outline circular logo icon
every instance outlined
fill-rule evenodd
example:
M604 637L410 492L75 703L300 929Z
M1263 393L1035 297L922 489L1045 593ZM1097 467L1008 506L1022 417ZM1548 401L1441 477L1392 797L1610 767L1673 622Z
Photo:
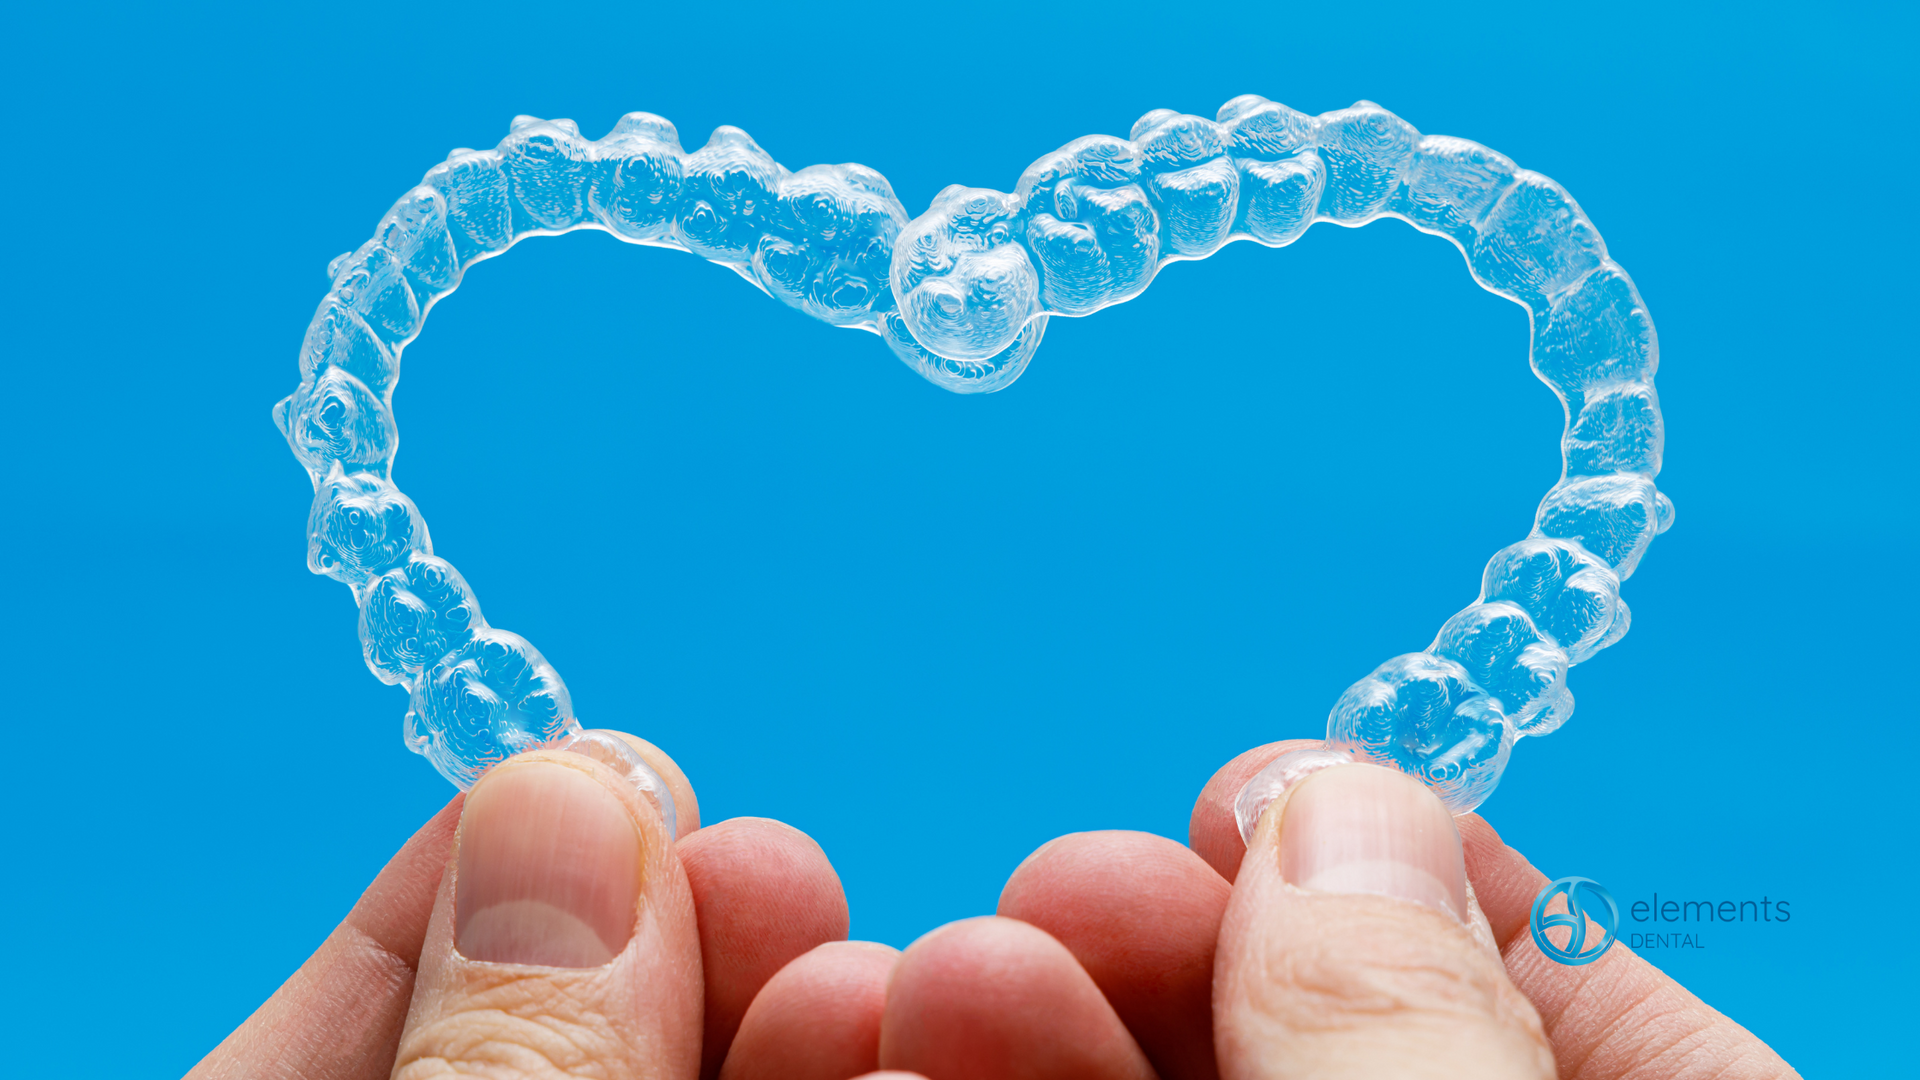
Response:
M1572 966L1588 964L1600 958L1616 942L1619 916L1617 905L1605 888L1591 879L1575 876L1553 881L1538 895L1532 907L1530 921L1532 938L1542 952L1559 963ZM1567 913L1546 914L1547 905L1557 896L1565 896ZM1564 944L1556 944L1548 937L1547 930L1565 927L1569 934ZM1597 942L1588 946L1589 919L1600 927L1601 935Z

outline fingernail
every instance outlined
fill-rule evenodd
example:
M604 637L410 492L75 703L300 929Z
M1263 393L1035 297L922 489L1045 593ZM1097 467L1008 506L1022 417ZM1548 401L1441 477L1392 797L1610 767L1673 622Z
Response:
M1281 873L1287 882L1313 892L1386 895L1442 910L1465 922L1466 882L1461 844L1452 816L1442 802L1413 777L1380 766L1352 765L1325 769L1303 780L1284 807L1279 837Z
M631 935L640 886L640 838L623 804L590 775L562 765L536 761L509 765L484 778L467 797L461 820L455 884L455 941L458 951L471 960L590 969L607 963L624 948Z

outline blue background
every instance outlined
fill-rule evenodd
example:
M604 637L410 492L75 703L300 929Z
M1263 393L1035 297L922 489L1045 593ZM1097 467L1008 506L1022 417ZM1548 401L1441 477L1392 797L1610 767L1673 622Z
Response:
M302 567L308 483L270 423L332 256L360 244L389 204L453 146L493 146L515 113L574 118L593 137L634 108L673 118L691 148L719 123L742 125L787 166L858 160L884 172L913 213L948 182L1007 188L1041 152L1164 105L1201 114L1246 91L1316 112L1371 98L1425 131L1472 137L1567 185L1637 281L1660 327L1674 527L1629 584L1633 632L1574 676L1580 713L1560 734L1523 743L1486 816L1545 872L1598 878L1620 899L1790 899L1791 923L1706 928L1701 950L1647 954L1813 1075L1896 1070L1915 998L1902 958L1869 947L1913 890L1914 402L1911 26L1866 10L1659 5L1105 7L673 9L306 5L296 12L60 6L8 15L5 304L9 715L15 728L4 790L9 969L0 1024L22 1072L117 1076L180 1073L250 1012L326 934L389 854L451 791L398 737L404 696L364 670L348 592ZM1424 647L1557 475L1558 405L1525 369L1525 312L1475 287L1453 248L1398 223L1318 229L1279 253L1247 244L1167 271L1143 299L1085 320L1056 320L1025 378L1003 394L959 398L917 379L876 338L817 325L698 259L583 233L531 242L474 272L406 355L398 478L498 625L526 635L565 673L582 718L659 741L695 779L705 817L775 815L817 836L843 873L858 935L903 944L943 921L990 911L1004 876L1041 841L1070 830L1120 826L1183 838L1192 797L1217 765L1254 743L1319 733L1329 703L1379 660Z

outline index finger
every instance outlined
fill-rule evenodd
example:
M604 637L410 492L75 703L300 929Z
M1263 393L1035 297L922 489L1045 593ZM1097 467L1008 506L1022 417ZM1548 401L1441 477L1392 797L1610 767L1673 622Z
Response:
M188 1079L382 1080L387 1077L402 1030L431 910L460 816L464 795L457 795L403 845L319 949L261 1007L190 1071Z
M1235 882L1246 848L1234 813L1234 804L1244 786L1257 774L1281 755L1296 749L1318 745L1322 740L1296 739L1274 742L1243 752L1218 770L1204 787L1192 810L1189 826L1189 847L1230 883Z
M1535 1005L1560 1063L1580 1066L1578 1075L1630 1080L1706 1075L1735 1080L1775 1080L1799 1075L1764 1042L1711 1007L1621 943L1599 961L1582 967L1555 963L1539 950L1528 931L1532 902L1549 880L1475 813L1456 818L1463 843L1467 872L1513 982Z

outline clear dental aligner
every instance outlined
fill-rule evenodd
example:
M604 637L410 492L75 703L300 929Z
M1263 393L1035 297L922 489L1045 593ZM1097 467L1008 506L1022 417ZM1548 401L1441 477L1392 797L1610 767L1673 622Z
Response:
M1167 262L1203 258L1236 239L1284 247L1320 220L1351 227L1389 216L1454 242L1481 285L1531 312L1533 369L1566 406L1562 476L1540 503L1531 535L1493 555L1475 602L1446 622L1427 650L1390 659L1348 690L1331 709L1324 748L1286 755L1246 786L1238 807L1243 832L1290 781L1330 762L1370 759L1422 777L1459 813L1477 807L1493 790L1517 738L1551 732L1573 713L1567 670L1622 637L1629 619L1618 588L1674 513L1654 484L1662 453L1655 330L1632 283L1572 198L1556 183L1474 142L1420 133L1371 102L1313 117L1255 96L1232 99L1213 120L1158 109L1137 121L1126 139L1096 135L1076 140L1029 166L1012 193L952 186L911 220L883 177L860 165L817 165L789 173L737 128L720 127L703 148L688 154L665 119L630 113L601 141L585 140L572 121L520 117L495 150L456 150L389 210L370 241L328 266L331 284L302 345L300 386L273 414L317 490L308 524L309 566L354 590L364 657L378 679L410 690L404 741L463 789L493 762L534 745L566 745L623 768L672 815L665 783L617 736L581 730L560 677L525 639L486 624L472 590L452 566L433 555L425 521L390 477L397 439L391 408L401 355L434 303L455 289L466 269L527 237L598 228L627 241L688 251L731 268L766 293L821 320L879 334L908 366L949 391L998 391L1023 372L1053 315L1082 316L1138 296Z

